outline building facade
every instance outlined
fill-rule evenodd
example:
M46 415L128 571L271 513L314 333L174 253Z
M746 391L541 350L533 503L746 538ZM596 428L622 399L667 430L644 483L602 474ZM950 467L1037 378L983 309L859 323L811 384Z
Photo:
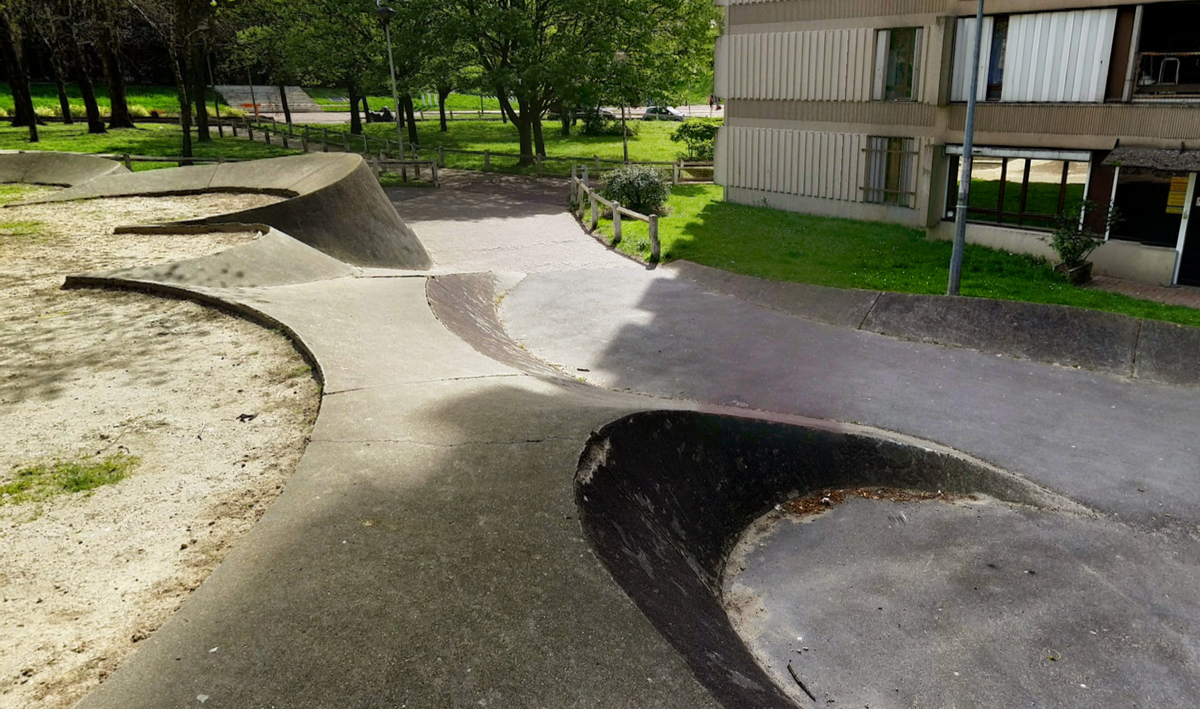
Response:
M726 120L717 140L717 179L728 201L827 215L901 223L928 229L934 238L952 238L974 36L982 31L973 179L968 214L969 242L1053 257L1044 239L1058 217L1088 200L1098 205L1090 217L1101 231L1107 206L1115 203L1121 218L1092 257L1096 272L1152 283L1200 285L1200 209L1197 175L1200 170L1200 1L1166 1L1116 5L1088 0L986 0L984 22L976 28L976 3L956 0L717 0L726 7L726 31L716 44L716 93L726 99Z

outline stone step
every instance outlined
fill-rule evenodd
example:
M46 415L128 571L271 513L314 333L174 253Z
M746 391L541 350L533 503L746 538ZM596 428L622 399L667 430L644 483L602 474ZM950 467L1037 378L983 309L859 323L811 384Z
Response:
M225 102L232 107L253 113L256 102L260 113L276 113L284 111L277 87L255 84L253 89L248 85L219 85L214 88ZM289 107L292 112L321 112L322 109L302 88L288 85L285 89Z

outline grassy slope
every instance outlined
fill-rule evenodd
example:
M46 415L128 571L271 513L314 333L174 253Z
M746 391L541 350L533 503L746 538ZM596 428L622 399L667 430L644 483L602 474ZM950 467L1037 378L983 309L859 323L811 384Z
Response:
M326 111L342 111L349 112L350 108L349 104L346 100L347 94L345 89L305 88L306 93ZM478 110L480 106L479 96L475 95L459 94L453 93L446 99L447 109L457 111L467 111ZM395 109L391 94L384 96L368 96L368 102L373 110L379 110L385 105ZM499 110L499 102L493 97L484 97L484 110L493 111ZM433 112L437 111L436 100L426 110ZM417 110L420 110L419 97L414 97L417 101ZM343 100L334 102L333 96Z
M439 145L449 149L479 151L488 150L498 153L515 154L520 150L517 130L512 125L495 121L456 121L449 123L449 133L441 133L435 122L418 123L422 157L429 158ZM595 156L610 160L620 160L622 156L622 141L619 135L589 137L574 133L569 137L562 137L558 123L546 123L544 129L547 155L551 157L574 157L588 162ZM674 161L683 146L669 141L669 136L678 123L648 122L637 125L639 133L629 139L630 159L636 161ZM483 156L448 154L446 158L448 168L483 169ZM395 124L370 124L364 127L370 136L382 139L395 139ZM492 157L492 167L498 171L517 171L515 158ZM570 174L571 162L546 161L545 168L549 173ZM346 126L324 126L332 130L349 130Z
M669 202L670 214L660 220L660 238L664 260L687 259L712 267L763 278L845 288L859 288L923 294L945 293L951 249L950 242L927 241L923 231L891 224L825 218L765 208L722 202L720 186L690 185L676 188ZM1102 291L1075 288L1057 276L1049 265L1034 258L970 245L965 252L962 295L1075 306L1185 324L1200 327L1200 311L1144 301ZM624 219L621 250L646 259L649 252L647 224ZM611 222L601 221L601 232L611 239Z
M10 128L5 124L0 124L0 149L19 150L45 150L87 153L108 153L153 156L179 156L181 149L181 133L178 126L159 124L146 124L134 129L116 130L101 135L88 135L85 126L78 124L68 126L52 124L39 127L41 141L35 144L29 144L27 128ZM298 153L299 152L228 137L223 139L217 137L212 144L194 143L194 154L198 157L220 157L242 159L264 158ZM135 164L135 170L175 166L169 163Z
M131 106L143 106L147 111L157 110L166 115L178 115L179 105L174 88L158 86L137 86L129 85L127 89L127 99ZM60 107L55 84L37 83L32 85L35 108L44 107L58 110ZM14 102L9 84L5 82L0 82L0 107L11 114L14 107ZM103 112L108 112L110 105L107 86L98 82L95 86L97 97L97 102ZM67 84L67 92L71 104L82 107L83 101L76 84ZM213 95L209 91L207 98L211 106Z

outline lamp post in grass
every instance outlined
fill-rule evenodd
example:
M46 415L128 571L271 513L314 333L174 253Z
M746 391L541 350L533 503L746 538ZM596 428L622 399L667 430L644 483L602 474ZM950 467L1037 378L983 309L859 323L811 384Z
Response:
M399 118L401 109L399 104L394 62L392 40L390 30L390 21L396 13L394 8L382 4L382 0L376 0L377 4L376 14L384 28L388 49L389 64L395 114L395 119L398 141L398 157L402 162L405 158L405 154L403 130Z
M984 0L978 0L972 61L964 136L962 163L962 176L960 180L958 200L955 212L955 231L947 292L948 295L959 295L963 257L965 249L965 232L973 165L973 149L978 86L979 80L983 22Z
M620 80L621 98L621 114L624 164L629 164L629 159L626 120L626 99L624 95L624 82ZM623 51L618 51L614 53L614 60L619 70L623 70L629 56Z

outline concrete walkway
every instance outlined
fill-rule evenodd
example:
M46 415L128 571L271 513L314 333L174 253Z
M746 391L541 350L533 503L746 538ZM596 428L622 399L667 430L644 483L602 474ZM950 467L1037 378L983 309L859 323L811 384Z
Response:
M1092 507L1118 529L1106 553L1139 554L1150 531L1177 550L1176 580L1199 581L1193 554L1200 513L1199 392L840 329L763 308L706 288L667 269L647 270L584 236L565 210L565 191L552 181L462 176L440 190L392 190L389 195L435 259L431 274L370 269L287 285L222 289L176 282L167 284L283 323L313 355L325 379L325 397L311 443L285 492L235 551L129 662L79 705L84 709L156 707L715 707L714 687L725 681L768 697L760 676L697 677L591 553L578 522L573 480L583 445L594 428L633 411L682 408L746 415L759 411L876 426L964 450ZM1082 608L1060 587L1065 616L1146 613L1139 598L1109 599L1105 608ZM1195 685L1197 647L1188 645L1164 668ZM155 288L160 270L123 273L125 281ZM926 572L955 574L951 558ZM1037 654L1037 638L1012 641ZM1143 593L1155 596L1155 579L1146 578ZM1128 706L1097 699L1091 706Z
M1170 305L1174 305L1196 309L1200 309L1200 288L1185 286L1164 286L1147 284L1106 276L1095 276L1089 287L1121 294L1140 299Z

